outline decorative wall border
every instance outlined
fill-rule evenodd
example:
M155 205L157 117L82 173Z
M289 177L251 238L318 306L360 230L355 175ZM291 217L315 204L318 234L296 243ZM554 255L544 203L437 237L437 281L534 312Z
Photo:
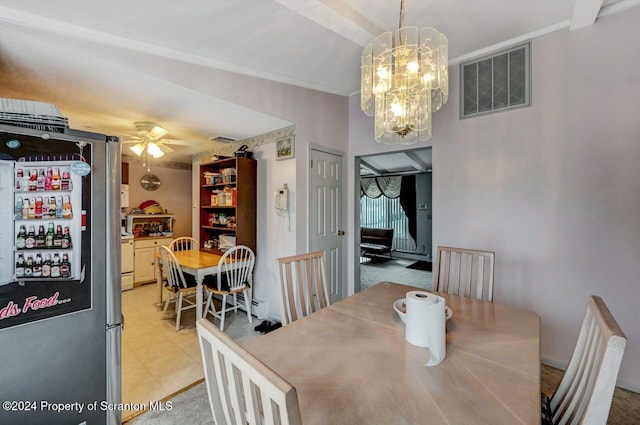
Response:
M202 161L204 158L215 155L233 156L234 152L242 145L247 145L250 151L256 147L270 143L274 143L283 139L294 136L296 127L295 125L291 125L264 134L241 140L230 143L220 143L220 147L194 155L192 158L195 161Z

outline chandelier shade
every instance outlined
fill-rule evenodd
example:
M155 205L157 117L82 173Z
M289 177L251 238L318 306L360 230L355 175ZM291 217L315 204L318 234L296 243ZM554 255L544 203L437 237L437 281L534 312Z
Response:
M445 35L433 28L403 27L404 5L401 1L400 28L393 32L386 32L380 35L364 48L361 58L361 108L366 115L374 117L374 135L376 141L388 144L411 144L431 138L432 112L439 110L448 100L448 41Z

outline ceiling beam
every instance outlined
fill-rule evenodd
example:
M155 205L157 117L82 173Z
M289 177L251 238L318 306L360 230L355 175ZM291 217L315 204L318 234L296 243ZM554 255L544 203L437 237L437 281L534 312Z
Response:
M594 24L602 6L604 0L576 0L574 7L569 29L571 31L585 27Z
M379 176L382 175L382 171L373 166L366 161L365 159L361 158L360 161L361 167L363 167L369 170L375 175Z
M405 151L404 154L407 158L408 162L418 171L423 172L427 172L429 168L429 165L424 163L416 153L412 151Z
M272 0L277 3L326 28L363 47L367 45L374 37L385 32L363 15L358 12L341 0Z

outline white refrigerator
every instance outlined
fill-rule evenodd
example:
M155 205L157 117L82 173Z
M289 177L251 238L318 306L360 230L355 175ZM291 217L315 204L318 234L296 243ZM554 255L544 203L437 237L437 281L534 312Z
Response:
M120 343L122 318L120 300L120 144L118 138L67 129L62 134L0 125L0 329L1 373L0 398L4 403L0 411L0 424L121 424L121 356Z

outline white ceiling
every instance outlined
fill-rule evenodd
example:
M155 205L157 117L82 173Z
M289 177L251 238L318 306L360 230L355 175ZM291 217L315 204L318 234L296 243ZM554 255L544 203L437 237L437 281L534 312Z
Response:
M431 148L422 148L411 150L404 150L399 152L371 155L361 157L360 175L370 177L389 175L396 175L413 174L431 172L432 164L432 152Z
M34 0L0 0L0 97L40 100L58 105L73 127L124 136L135 136L134 121L155 121L170 131L167 137L191 142L191 148L178 147L170 160L188 160L187 154L207 150L214 146L208 139L219 135L239 139L255 136L293 124L276 117L250 110L196 90L207 85L207 73L188 72L191 66L225 70L320 90L347 96L359 90L360 57L363 46L381 32L397 28L400 2L391 0L148 0L99 2L80 0L60 0L53 2ZM639 0L466 0L406 0L405 25L433 26L448 36L451 64L493 49L555 30L590 25L598 12L622 10L639 4ZM149 67L150 58L163 65L161 70Z

